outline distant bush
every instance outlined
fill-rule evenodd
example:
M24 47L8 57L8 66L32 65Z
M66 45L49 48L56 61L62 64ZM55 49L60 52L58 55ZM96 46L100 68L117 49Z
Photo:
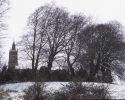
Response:
M31 69L22 69L24 70L19 71L21 70L17 70L20 74L20 75L19 78L20 76L19 81L32 81L33 80L33 76L32 71Z
M85 82L85 80L88 76L88 75L87 71L81 68L82 69L80 69L77 71L76 72L77 77L78 77L84 80Z
M68 71L64 70L55 70L51 72L50 75L51 78L50 81L69 81L70 80L69 73Z
M41 67L39 71L39 77L44 79L44 81L62 81L60 82L65 81L69 81L70 79L70 77L68 76L70 76L68 71L64 70L56 69L58 70L52 70L49 72L48 73L48 68L46 67Z

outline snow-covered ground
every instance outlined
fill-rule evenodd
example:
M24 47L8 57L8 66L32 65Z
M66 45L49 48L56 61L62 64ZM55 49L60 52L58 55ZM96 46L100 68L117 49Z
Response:
M0 85L0 89L5 90L3 91L8 91L9 94L12 99L13 100L23 100L22 97L24 94L23 90L27 88L33 84L32 82L25 82L21 83L17 83L11 84ZM125 85L108 84L111 95L113 99L125 99ZM48 91L52 91L52 92L56 90L58 90L64 85L68 83L69 82L46 82L47 85L46 90ZM84 85L88 85L92 83L89 83L83 82ZM100 83L93 83L96 85L100 85ZM106 83L105 85L107 85Z

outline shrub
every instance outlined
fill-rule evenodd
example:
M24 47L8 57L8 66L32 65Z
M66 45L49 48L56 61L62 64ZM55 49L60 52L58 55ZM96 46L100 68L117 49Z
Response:
M10 100L12 99L9 99L9 95L7 91L0 90L0 100Z
M109 91L108 85L104 85L102 82L100 85L94 85L93 83L90 89L92 90L90 90L92 93L91 97L97 99L111 99L111 97Z
M108 86L104 86L103 84L99 85L99 86L92 84L88 86L84 85L82 85L82 82L72 82L68 84L63 87L62 87L61 91L56 91L54 94L54 100L81 100L86 99L84 100L91 99L110 99L111 97L108 90Z
M33 85L28 88L24 90L25 95L24 96L24 100L45 100L46 99L46 95L45 88L46 86L44 82L37 82L39 83L34 83Z

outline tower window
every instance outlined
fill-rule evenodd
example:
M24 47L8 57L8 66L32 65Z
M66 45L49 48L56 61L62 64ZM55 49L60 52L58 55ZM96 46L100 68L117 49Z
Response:
M15 59L15 57L12 57L12 61L16 60Z

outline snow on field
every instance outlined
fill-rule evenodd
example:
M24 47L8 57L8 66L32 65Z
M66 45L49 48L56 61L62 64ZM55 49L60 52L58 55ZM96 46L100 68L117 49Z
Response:
M33 84L32 82L26 82L22 83L17 83L9 84L1 85L0 88L1 89L5 91L8 91L10 96L12 99L13 100L23 100L21 98L24 94L23 90L27 88Z
M33 84L32 82L22 82L24 83L19 83L9 84L1 85L0 88L1 89L5 91L8 91L9 94L12 99L13 100L23 100L22 97L24 94L23 90L27 88ZM113 99L125 99L125 85L108 84L110 92ZM46 89L47 91L51 91L52 92L56 90L58 90L64 85L69 83L67 82L46 82L46 87L47 85ZM88 85L92 83L89 83L83 82L84 85ZM101 83L94 83L95 85L99 85ZM107 84L103 84L106 85L107 85Z

